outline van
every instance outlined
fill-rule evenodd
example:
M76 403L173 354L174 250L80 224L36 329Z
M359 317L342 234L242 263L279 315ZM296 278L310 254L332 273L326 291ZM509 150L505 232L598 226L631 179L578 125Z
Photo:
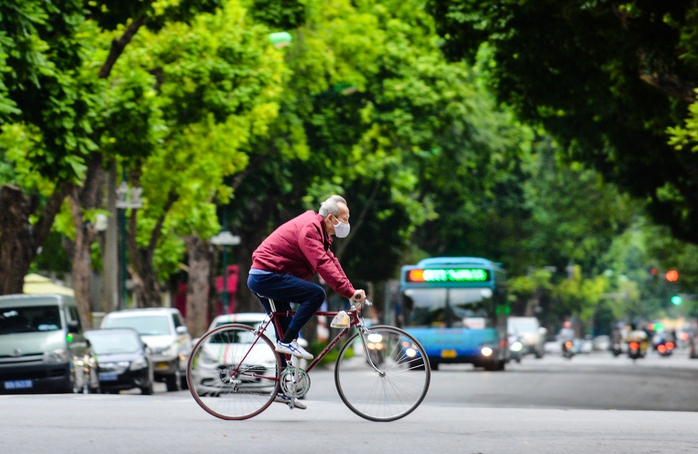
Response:
M41 392L99 392L99 383L95 360L88 341L83 337L83 325L80 318L76 301L70 296L58 294L18 294L0 296L0 393Z

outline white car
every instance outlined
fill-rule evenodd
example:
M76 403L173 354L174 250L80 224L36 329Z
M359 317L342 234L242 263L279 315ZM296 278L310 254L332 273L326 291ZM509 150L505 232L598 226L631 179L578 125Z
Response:
M247 370L253 369L258 375L275 376L276 358L267 345L255 345L250 350L249 346L255 341L255 335L251 334L239 337L235 343L230 343L215 336L211 337L193 360L191 375L192 384L200 395L208 394L215 395L223 391L226 386L222 378L225 374L226 365L235 365L243 360ZM209 331L224 325L234 323L243 324L256 329L268 317L263 313L239 313L218 316L211 323ZM250 377L243 385L245 389L266 388L276 385L274 381ZM272 343L276 343L276 335L271 322L265 329L264 334L270 339ZM306 362L302 360L300 367L305 368Z
M192 341L179 311L174 308L145 308L112 312L106 315L102 321L101 328L131 328L137 331L148 348L150 361L154 366L154 379L165 382L168 391L177 391L186 386L186 366L192 347Z

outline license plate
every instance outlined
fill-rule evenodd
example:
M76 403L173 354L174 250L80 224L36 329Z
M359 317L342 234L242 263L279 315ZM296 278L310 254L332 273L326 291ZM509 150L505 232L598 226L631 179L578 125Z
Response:
M456 350L442 350L441 355L442 358L456 358L457 355Z
M102 381L113 381L117 380L118 376L117 374L113 373L100 373L99 376L99 380Z
M25 389L32 388L33 384L31 380L17 380L13 381L5 381L4 384L5 389Z
M159 362L156 364L156 368L159 369L166 369L169 367L169 363L167 362Z

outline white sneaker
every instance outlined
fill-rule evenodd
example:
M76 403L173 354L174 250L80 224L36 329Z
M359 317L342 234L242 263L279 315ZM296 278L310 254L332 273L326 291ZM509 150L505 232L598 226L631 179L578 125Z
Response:
M296 357L301 358L308 360L311 360L315 357L298 345L297 340L295 340L290 343L284 343L280 341L277 341L275 349L278 352L282 353L289 354Z
M287 405L290 401L292 399L283 394L279 393L276 397L274 401L275 402L279 403L283 403ZM306 405L302 403L297 399L295 399L294 402L294 407L303 410L304 410L308 407Z

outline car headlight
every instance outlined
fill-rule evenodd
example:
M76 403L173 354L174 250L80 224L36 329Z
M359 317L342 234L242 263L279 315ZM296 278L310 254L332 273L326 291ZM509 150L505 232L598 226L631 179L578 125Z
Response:
M517 342L512 343L510 347L511 351L517 352L521 351L523 346L521 342L515 341Z
M142 369L148 367L148 365L147 361L143 358L139 358L131 363L129 369L132 370L137 370Z
M47 363L67 363L69 360L69 354L67 349L57 349L52 351L44 353L43 357L43 361Z

